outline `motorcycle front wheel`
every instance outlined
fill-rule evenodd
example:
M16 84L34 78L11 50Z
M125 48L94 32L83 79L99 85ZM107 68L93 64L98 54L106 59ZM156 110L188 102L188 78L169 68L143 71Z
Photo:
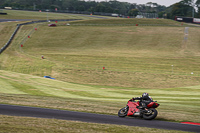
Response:
M123 117L127 116L127 115L129 108L128 106L127 106L123 108L118 111L118 115L119 117Z
M147 120L151 120L155 118L156 117L158 113L156 109L152 108L151 108L147 110L149 111L143 114L143 118Z

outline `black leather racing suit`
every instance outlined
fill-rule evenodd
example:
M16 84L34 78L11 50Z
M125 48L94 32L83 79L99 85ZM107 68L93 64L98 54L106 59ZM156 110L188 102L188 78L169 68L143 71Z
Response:
M141 100L139 102L141 107L144 108L146 108L149 103L153 101L153 99L152 98L148 96L143 96L145 97L137 97L132 99L135 100Z

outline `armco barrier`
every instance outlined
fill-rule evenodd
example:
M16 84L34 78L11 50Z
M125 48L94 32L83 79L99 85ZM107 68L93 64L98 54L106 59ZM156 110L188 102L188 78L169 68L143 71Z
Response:
M40 20L38 21L33 21L25 23L19 24L18 23L17 27L14 32L11 36L7 43L0 49L0 54L5 50L7 50L5 49L9 46L17 32L22 25L26 25L36 23L47 22L47 20ZM62 19L56 20L53 19L49 21L71 21L82 20L80 19Z

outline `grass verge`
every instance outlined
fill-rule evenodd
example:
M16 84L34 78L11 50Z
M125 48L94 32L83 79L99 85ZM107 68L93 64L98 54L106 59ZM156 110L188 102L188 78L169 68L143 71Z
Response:
M125 126L121 125L122 126L116 125L102 124L90 123L74 121L59 120L51 119L31 118L26 117L22 117L6 116L0 115L1 122L0 125L0 133L5 133L3 132L12 133L25 133L30 132L28 133L33 133L38 132L36 133L44 132L53 133L57 132L62 133L67 133L65 132L72 133L82 132L93 133L130 133L134 132L141 133L146 133L147 130L149 133L153 133L157 132L162 133L187 133L182 131L166 130L150 128L145 128Z

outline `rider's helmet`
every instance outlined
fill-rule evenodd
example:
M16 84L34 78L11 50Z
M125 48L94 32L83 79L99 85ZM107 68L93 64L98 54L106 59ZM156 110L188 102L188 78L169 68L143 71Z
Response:
M148 93L144 93L143 92L142 97L148 97L150 95Z

